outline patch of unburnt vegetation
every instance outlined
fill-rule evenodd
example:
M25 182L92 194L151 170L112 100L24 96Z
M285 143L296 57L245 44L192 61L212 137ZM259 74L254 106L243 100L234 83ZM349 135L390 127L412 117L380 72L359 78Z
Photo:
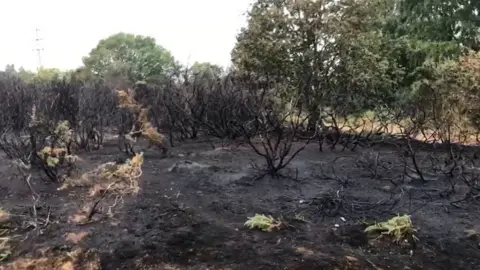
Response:
M114 162L110 162L102 164L96 168L81 175L79 178L67 180L59 189L60 190L77 187L89 187L89 199L86 205L76 214L72 218L73 222L81 223L90 222L96 213L100 213L101 203L105 198L113 198L113 203L107 206L107 213L102 213L113 217L113 209L124 200L124 196L137 194L139 190L139 179L142 174L142 165L144 160L142 152L120 164Z
M267 216L263 214L255 214L255 216L251 217L250 216L246 222L245 221L245 226L246 226L251 229L259 229L266 232L271 232L275 230L280 230L287 227L287 223L271 216Z
M387 236L392 238L396 243L400 243L402 241L416 241L419 239L415 235L415 230L412 223L410 216L406 215L400 215L383 222L377 223L373 225L368 226L365 230L366 233L380 233L380 236Z
M76 250L69 251L62 254L55 254L56 252L46 250L44 257L38 258L18 258L7 266L12 267L8 269L16 270L27 269L35 269L42 270L57 269L72 270L76 269L97 270L101 269L100 258L95 250L90 250L74 249Z
M125 121L120 124L122 124L120 128L122 131L119 135L120 148L124 147L124 150L127 155L136 155L133 147L139 137L144 137L147 139L148 143L147 149L154 147L162 150L165 155L168 150L164 136L158 132L156 128L150 123L149 118L150 108L142 106L135 100L133 91L130 89L128 90L118 90L117 92L119 100L119 108L121 111L122 115L129 117L129 121ZM128 133L124 131L128 129L128 124L132 127Z

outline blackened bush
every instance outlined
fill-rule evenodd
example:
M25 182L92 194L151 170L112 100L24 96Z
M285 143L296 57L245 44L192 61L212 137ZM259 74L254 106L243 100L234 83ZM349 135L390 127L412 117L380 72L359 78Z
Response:
M197 80L196 78L191 84L186 85L184 100L187 109L186 115L193 119L193 123L198 123L208 136L212 136L221 139L235 140L243 135L241 127L245 122L251 121L253 116L250 111L249 105L252 96L248 89L242 85L236 83L230 75L212 82L210 78L201 77Z
M79 87L76 92L76 98L78 106L78 110L75 117L76 121L74 128L74 139L76 144L79 149L91 150L100 148L103 142L105 132L108 127L112 123L116 113L117 107L117 102L115 93L110 89L100 84L87 84Z
M52 171L40 153L46 149L45 147L56 148L55 143L57 139L58 128L61 123L68 123L72 130L71 140L65 146L65 153L71 156L72 146L76 145L79 148L89 148L93 139L95 146L100 145L103 139L104 126L108 124L110 116L114 113L115 107L114 93L109 89L100 85L54 80L49 82L26 84L14 76L0 76L0 94L3 98L0 102L0 147L10 159L21 159L22 162L44 170L48 177L53 181L59 181L58 174Z

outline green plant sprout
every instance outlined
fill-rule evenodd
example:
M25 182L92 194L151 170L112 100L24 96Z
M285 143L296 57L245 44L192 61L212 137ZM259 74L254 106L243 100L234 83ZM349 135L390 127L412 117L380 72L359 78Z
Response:
M266 232L271 232L275 229L280 230L285 224L281 221L276 219L271 216L267 216L262 214L255 214L255 216L253 217L248 217L248 219L245 223L244 225L249 227L249 229L253 229L256 228Z
M416 241L418 238L413 234L417 231L413 227L412 222L409 215L401 215L403 216L398 215L398 216L392 218L384 222L373 224L375 225L368 226L365 230L366 233L375 232L381 232L381 236L387 235L393 238L394 241L398 243L402 240L407 239L412 239Z

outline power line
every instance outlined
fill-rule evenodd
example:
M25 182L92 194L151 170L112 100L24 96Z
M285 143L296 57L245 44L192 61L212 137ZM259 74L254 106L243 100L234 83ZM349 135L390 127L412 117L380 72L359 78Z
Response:
M36 28L35 48L34 51L36 51L37 55L37 71L39 71L42 67L43 69L42 61L42 57L41 53L44 49L45 48L41 47L40 41L44 39L40 37L40 29L38 28Z

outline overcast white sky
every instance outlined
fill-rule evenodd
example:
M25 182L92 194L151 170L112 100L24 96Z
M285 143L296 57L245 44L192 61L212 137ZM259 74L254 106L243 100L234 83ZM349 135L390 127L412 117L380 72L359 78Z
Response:
M117 32L126 32L154 37L159 44L170 50L177 59L184 64L196 61L206 61L225 66L230 63L230 52L234 45L236 35L242 26L246 24L244 13L247 11L252 0L138 0L132 1L120 0L0 0L0 71L8 64L14 64L17 69L22 66L28 69L35 69L37 64L36 54L33 50L35 46L35 29L39 27L43 48L42 57L44 66L65 69L76 68L82 64L81 58L89 53L99 40Z

